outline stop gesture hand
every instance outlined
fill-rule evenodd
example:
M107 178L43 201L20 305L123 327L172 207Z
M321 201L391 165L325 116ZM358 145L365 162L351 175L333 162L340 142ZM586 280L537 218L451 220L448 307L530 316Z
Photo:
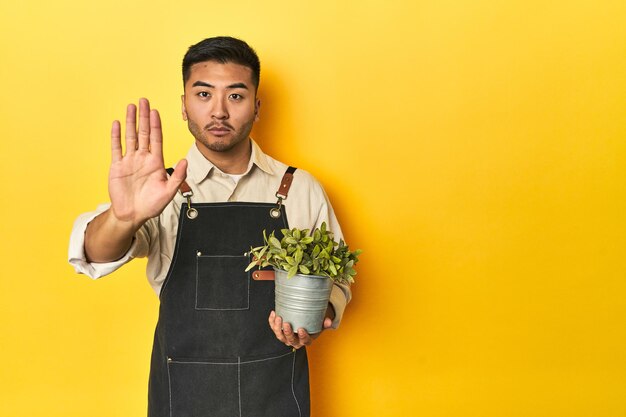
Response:
M178 188L186 176L187 161L183 160L178 163L172 176L168 178L164 166L162 150L162 133L160 117L156 109L150 110L148 99L139 99L138 127L136 120L137 107L133 104L128 105L126 115L125 144L125 154L122 153L121 138L121 128L119 120L114 121L111 130L111 138L112 160L109 175L109 193L111 201L111 213L117 220L131 224L136 228L152 217L159 215L165 207L173 198Z

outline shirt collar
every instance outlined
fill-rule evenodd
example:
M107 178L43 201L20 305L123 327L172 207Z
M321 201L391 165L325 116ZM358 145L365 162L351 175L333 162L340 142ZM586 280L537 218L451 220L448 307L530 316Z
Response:
M213 169L219 170L214 164L204 157L195 143L190 149L187 155L187 159L189 163L188 168L188 172L193 182L198 183L202 182L206 178L207 178ZM263 171L271 175L275 174L273 170L268 162L267 157L255 141L251 137L251 156L249 164L245 174L248 174L254 165L255 165Z

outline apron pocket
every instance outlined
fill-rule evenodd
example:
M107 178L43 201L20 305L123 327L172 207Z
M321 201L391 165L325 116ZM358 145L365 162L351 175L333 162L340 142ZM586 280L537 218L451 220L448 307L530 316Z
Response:
M196 299L195 308L199 310L249 310L249 273L244 271L249 262L247 256L208 256L198 253L197 257L196 280Z
M231 417L240 416L238 377L238 363L200 362L172 359L168 359L168 373L170 389L170 417L198 417L202 416Z
M242 360L240 367L240 380L242 416L267 417L301 417L305 414L306 404L295 394L300 394L301 390L297 386L302 374L296 366L296 352L289 353L264 359L248 360Z

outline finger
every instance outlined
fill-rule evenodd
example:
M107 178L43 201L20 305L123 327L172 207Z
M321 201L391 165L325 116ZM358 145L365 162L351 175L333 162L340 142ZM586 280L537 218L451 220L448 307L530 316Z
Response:
M111 132L111 154L112 162L119 162L122 158L121 135L121 127L119 121L115 120L112 125Z
M175 167L174 171L170 177L169 177L167 185L169 189L169 191L175 193L179 188L182 183L185 179L187 174L187 169L188 163L186 159L183 159L177 163Z
M149 149L150 131L150 109L148 100L144 98L139 100L139 115L138 138L138 149L146 151Z
M136 148L136 107L134 104L130 104L127 106L126 117L125 136L126 150L126 154L131 154L135 152Z
M282 343L286 343L287 342L282 332L281 327L282 324L280 318L276 316L274 311L273 310L270 314L269 319L269 324L277 339L281 341Z
M150 152L157 156L162 158L162 130L160 116L157 110L154 109L150 111L149 118L150 129L149 130L149 146ZM140 146L141 148L141 141Z
M282 330L285 337L287 341L291 346L296 347L300 344L299 343L297 336L293 331L291 325L288 323L283 323L282 326Z
M307 333L305 329L301 328L299 329L298 330L298 334L299 340L302 345L307 346L311 345L312 341L313 341L313 337Z
M323 326L324 329L328 329L332 327L332 320L328 317L326 317L324 321Z

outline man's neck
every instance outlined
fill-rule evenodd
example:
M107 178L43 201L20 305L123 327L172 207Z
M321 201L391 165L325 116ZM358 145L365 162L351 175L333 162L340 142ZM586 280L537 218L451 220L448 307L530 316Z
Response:
M229 151L219 152L213 151L196 141L196 146L202 155L221 171L227 174L244 174L248 168L251 155L251 148L252 146L250 138Z

